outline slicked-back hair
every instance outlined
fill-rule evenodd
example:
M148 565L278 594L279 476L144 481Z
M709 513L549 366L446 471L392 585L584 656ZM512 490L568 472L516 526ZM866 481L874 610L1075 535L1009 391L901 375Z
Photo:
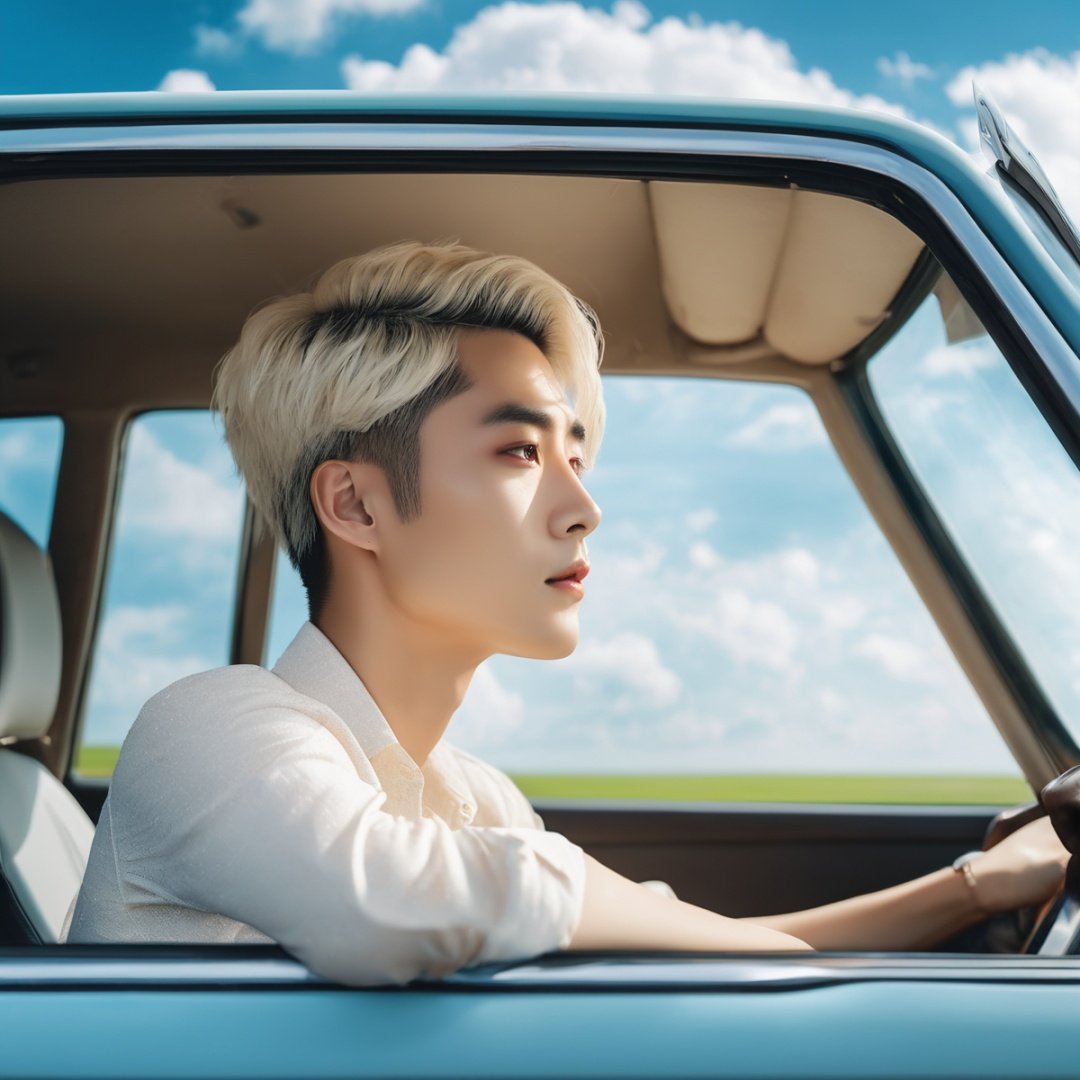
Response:
M223 418L225 435L253 503L300 574L313 620L323 609L330 581L325 541L310 498L311 475L323 461L340 460L369 462L384 469L398 515L406 522L420 513L420 427L432 408L470 386L457 361L458 330L465 328L501 329L525 335L545 354L586 429L585 461L593 461L603 432L604 414L598 370L604 345L594 311L548 274L522 257L487 254L450 241L430 244L404 240L337 263L320 276L312 291L272 300L248 316L236 345L225 354L217 370L213 404Z

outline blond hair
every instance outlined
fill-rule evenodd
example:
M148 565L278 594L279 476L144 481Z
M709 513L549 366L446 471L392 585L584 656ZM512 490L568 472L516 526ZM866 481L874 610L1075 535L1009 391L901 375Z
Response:
M236 345L225 354L217 371L213 402L223 418L225 435L253 503L304 577L313 549L321 546L321 532L308 495L311 475L321 461L338 459L374 461L385 469L403 521L419 511L419 425L432 407L470 385L456 364L458 328L473 327L510 330L528 337L545 354L587 431L587 461L593 460L602 434L604 414L598 369L604 345L594 311L547 273L521 257L484 253L459 244L403 241L338 262L321 275L312 291L273 300L248 316Z

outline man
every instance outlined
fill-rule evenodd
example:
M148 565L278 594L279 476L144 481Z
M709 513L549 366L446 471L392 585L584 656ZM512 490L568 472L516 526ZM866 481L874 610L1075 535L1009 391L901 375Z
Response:
M891 890L809 912L751 921L727 919L622 878L543 825L506 775L449 745L442 737L480 662L496 653L555 659L574 649L588 563L585 542L601 518L581 479L599 444L603 423L598 371L602 342L595 316L560 284L525 260L410 241L338 263L308 293L276 301L253 313L219 371L215 394L229 443L254 503L288 552L308 591L310 618L272 671L250 666L224 668L183 679L148 701L124 744L68 935L74 941L278 942L318 972L348 983L402 982L480 962L513 959L559 948L776 949L913 946L949 935L991 910L1046 895L1060 878L1063 853L1045 825L985 856L963 876L948 869Z

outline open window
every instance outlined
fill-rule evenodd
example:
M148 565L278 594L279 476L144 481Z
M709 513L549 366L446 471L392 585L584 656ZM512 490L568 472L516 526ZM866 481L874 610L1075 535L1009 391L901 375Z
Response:
M493 663L463 715L462 742L519 775L548 820L627 873L668 878L681 894L735 914L811 904L911 877L977 844L994 807L1028 796L1029 785L1075 748L1071 738L1007 671L937 546L853 390L856 368L878 349L870 374L920 325L910 299L939 262L1010 364L1023 346L1016 318L983 318L993 299L976 263L912 193L823 154L817 159L637 156L631 164L598 156L516 158L364 159L326 155L317 160L201 158L176 174L134 159L121 176L50 177L6 185L0 222L19 269L0 271L4 333L13 346L50 355L50 381L15 386L14 408L55 395L56 408L104 431L68 457L64 603L69 622L68 684L47 753L61 772L83 702L83 746L115 747L139 704L130 692L203 664L272 661L304 613L302 595L259 531L222 463L220 441L206 414L212 370L250 309L268 297L302 288L333 260L403 236L457 236L476 247L514 251L538 262L595 306L606 329L612 428L593 486L610 513L594 544L596 586L580 655L559 668ZM199 562L198 584L159 566L161 597L144 608L206 602L188 637L160 637L165 664L153 669L138 650L109 666L122 611L132 634L163 630L135 617L132 589L154 563L193 556L190 530L210 527L157 498L194 470L224 491L223 544ZM132 484L154 441L176 460L139 494ZM126 536L157 531L154 552L126 547ZM79 499L86 499L81 551L72 539ZM166 438L164 413L194 409ZM74 785L93 771L86 755L75 762ZM776 806L796 789L802 805Z

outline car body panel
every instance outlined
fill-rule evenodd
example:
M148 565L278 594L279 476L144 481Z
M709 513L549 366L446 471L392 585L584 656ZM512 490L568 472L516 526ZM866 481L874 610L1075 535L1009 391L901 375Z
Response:
M222 962L223 949L162 951L148 959L94 960L92 948L51 948L32 976L20 977L31 965L0 952L0 996L7 1023L2 1057L5 1074L24 1076L264 1076L480 1077L517 1076L858 1077L872 1072L897 1077L1057 1077L1074 1075L1074 1032L1080 962L1003 959L950 964L938 957L812 956L678 958L657 956L625 960L613 954L547 957L531 964L476 969L451 978L446 985L424 984L402 989L343 989L313 978L294 962L266 957L267 948L233 950L250 956ZM36 1039L42 1014L64 1016L65 1039Z
M1076 1075L1076 1017L1080 989L1044 984L958 985L918 981L864 982L796 989L746 991L501 992L318 990L111 990L0 992L5 1019L4 1073L28 1078L65 1076L396 1077L814 1077L1069 1077ZM43 1015L63 1016L64 1038L41 1041Z
M745 1076L1072 1076L1080 1006L1080 960L986 957L870 958L854 964L832 957L719 960L708 970L682 956L644 958L627 964L553 957L408 988L351 989L320 983L289 960L250 960L246 951L148 955L106 947L0 954L0 996L6 1019L0 1073L24 1076ZM186 150L236 154L273 149L287 171L292 151L390 149L449 153L464 146L475 169L496 149L526 172L542 153L563 153L558 168L583 153L652 155L651 160L796 153L836 168L890 171L934 198L939 189L966 211L959 240L996 290L995 301L1014 315L1073 412L1080 406L1080 300L1008 203L960 150L926 129L882 115L780 105L567 97L394 97L292 92L279 94L121 95L0 99L0 175L8 181L63 170L81 154L94 157L88 168L110 171L109 155L171 153L158 167L168 171ZM748 913L767 895L807 904L900 880L976 843L991 810L875 811L833 808L690 809L553 807L543 809L550 825L576 835L615 866L640 877L664 862L686 896L715 897L728 879L733 912ZM1065 751L1036 735L1017 752L1030 776L1047 772Z

